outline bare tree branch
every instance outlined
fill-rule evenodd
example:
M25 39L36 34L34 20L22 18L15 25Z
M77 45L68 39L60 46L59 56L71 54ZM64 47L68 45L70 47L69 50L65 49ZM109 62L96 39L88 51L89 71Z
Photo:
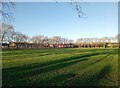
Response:
M5 1L1 0L0 1L1 6L2 4L2 9L0 9L0 13L3 19L3 22L10 21L12 21L13 17L14 7L15 7L15 3L14 3L9 0L3 0Z

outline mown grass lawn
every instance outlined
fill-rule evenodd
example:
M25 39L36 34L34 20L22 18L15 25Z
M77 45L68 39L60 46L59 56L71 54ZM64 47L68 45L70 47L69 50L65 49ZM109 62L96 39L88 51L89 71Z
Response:
M65 48L63 49L40 49L12 50L3 50L2 52L3 74L2 73L3 81L2 79L3 86L117 86L118 84L118 49L90 49L70 48Z

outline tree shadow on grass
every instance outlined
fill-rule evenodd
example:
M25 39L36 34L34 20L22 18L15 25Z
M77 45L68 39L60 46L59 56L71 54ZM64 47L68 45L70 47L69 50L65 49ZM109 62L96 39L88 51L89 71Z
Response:
M72 80L69 84L72 86L107 86L105 84L103 85L99 84L101 83L101 80L107 80L108 84L112 82L110 78L108 78L108 74L109 74L111 70L111 66L110 65L106 65L100 72L90 76L86 77L82 76L84 77L79 76L79 77L74 78L74 80ZM89 74L89 73L88 72L88 74ZM104 83L104 82L103 81L103 83ZM110 86L111 86L111 85L110 84ZM114 85L113 84L113 86L114 86Z
M116 87L116 83L113 80L111 80L111 78L109 77L109 74L111 71L112 70L112 67L109 65L106 66L101 70L101 72L97 74L95 74L95 76L94 76L93 84L94 86L115 86ZM106 81L106 83L104 83ZM103 82L104 81L104 82ZM101 84L102 83L102 84Z
M91 63L91 65L93 65L99 62L100 62L105 59L110 55L110 53L106 55L106 56L96 60L96 61Z
M43 86L101 86L100 83L102 79L110 80L107 82L111 81L107 76L111 70L111 66L108 65L104 67L100 72L93 75L89 77L85 78L83 76L83 78L78 76L77 74L72 73L68 73L60 74L51 78L52 79L46 80L41 80L38 85ZM72 81L73 78L74 80L74 82L71 82L69 81ZM75 78L77 79L75 81L74 77ZM70 82L71 83L71 84L68 83ZM104 84L103 86L105 86Z
M16 74L7 74L6 72L6 76L3 71L3 75L3 85L5 81L9 83L10 82L11 84L12 81L15 82L15 80L22 79L33 76L43 74L41 73L45 73L55 70L63 69L61 68L67 67L76 63L87 60L86 58L84 59L82 59L68 62L61 63L56 65L52 65L47 67L41 68L33 68L29 70L22 73ZM13 84L14 86L14 83Z
M80 55L67 58L65 58L58 60L53 61L44 63L40 64L42 63L27 65L29 66L22 66L10 68L3 69L3 85L5 85L9 84L9 82L13 84L14 85L15 85L14 82L19 79L23 79L24 78L33 76L42 74L43 73L49 72L55 70L57 70L70 66L79 62L88 60L87 56L88 57L96 55L105 54L107 53L89 53L91 54Z
M45 80L41 80L38 85L43 86L64 86L66 85L61 84L67 81L71 78L75 77L77 75L73 73L63 73L65 74L60 74L51 78L52 79Z
M100 53L96 52L98 53L92 53L80 55L72 56L73 57L63 58L58 60L48 61L50 62L36 63L30 64L16 67L8 68L3 69L2 71L5 73L12 73L12 74L17 72L18 73L23 71L23 72L27 70L29 70L35 68L40 68L45 67L51 65L57 64L69 61L74 60L81 59L87 57L89 57L102 54L109 54L105 52L104 53Z

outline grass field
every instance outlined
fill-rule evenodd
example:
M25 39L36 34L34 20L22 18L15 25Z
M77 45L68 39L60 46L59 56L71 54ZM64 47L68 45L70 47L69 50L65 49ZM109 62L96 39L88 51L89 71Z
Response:
M3 50L2 54L3 72L3 86L117 86L118 84L118 49L88 49L70 48L67 48L63 49L36 49L16 50Z

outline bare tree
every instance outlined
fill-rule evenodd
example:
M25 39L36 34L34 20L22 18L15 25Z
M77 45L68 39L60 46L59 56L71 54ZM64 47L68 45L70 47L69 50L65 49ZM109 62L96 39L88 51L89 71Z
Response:
M19 32L14 32L13 37L12 38L14 42L28 42L28 38L30 38L28 36Z
M57 44L61 43L61 37L59 36L54 36L51 38L53 42L53 44Z
M116 39L118 43L120 43L120 33L115 36L115 41Z
M72 7L72 10L76 12L79 18L80 18L85 15L87 15L82 11L81 2L83 0L68 0L68 4L69 2L71 9ZM58 3L58 0L53 0L57 3Z
M0 41L2 42L6 42L7 40L7 42L11 41L11 38L13 31L14 33L14 29L12 25L4 23L3 22L1 26L0 24L1 29L0 30Z
M11 39L12 35L11 35L13 31L13 29L14 29L12 25L8 24L9 23L12 21L13 17L13 12L15 4L9 0L0 0L0 42L1 40L0 46L4 40L6 42L7 40L7 42L11 41Z
M2 17L2 21L7 22L12 20L13 19L13 15L15 4L16 3L9 1L11 0L0 0L0 5L2 6L0 10L0 14Z
M49 42L49 38L47 36L43 36L42 39L42 44L48 44Z
M69 40L68 41L69 44L73 44L74 42L75 41L71 39Z
M72 9L76 12L79 18L81 18L81 16L86 15L82 10L81 4L81 0L70 0L70 5Z
M33 36L31 40L32 40L33 43L43 43L44 36L42 35L35 35L37 36Z
M68 43L68 39L66 38L61 38L61 42L64 44L67 44Z

